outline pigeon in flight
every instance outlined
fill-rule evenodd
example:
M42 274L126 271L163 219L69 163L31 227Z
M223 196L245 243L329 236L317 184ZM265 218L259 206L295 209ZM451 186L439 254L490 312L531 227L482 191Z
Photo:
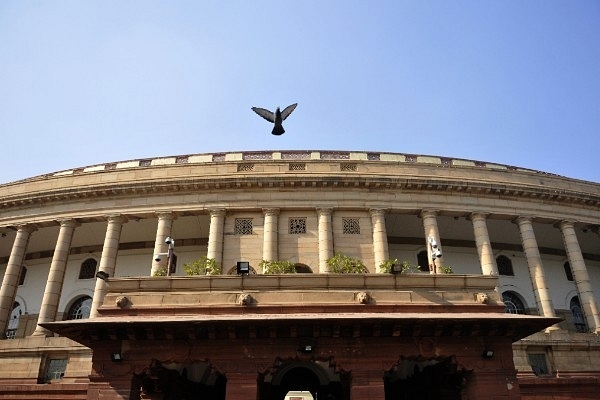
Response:
M274 123L274 127L272 131L272 135L282 135L285 131L282 125L283 120L284 120L293 112L297 105L297 103L287 106L282 112L278 106L274 113L266 109L257 107L252 107L252 110L265 119L270 122Z

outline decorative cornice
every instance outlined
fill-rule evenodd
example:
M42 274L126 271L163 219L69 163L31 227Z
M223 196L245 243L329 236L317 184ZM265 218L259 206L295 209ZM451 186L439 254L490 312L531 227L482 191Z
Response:
M63 175L57 174L41 179L31 179L0 186L0 210L23 209L50 204L120 198L164 196L185 193L199 194L204 191L249 190L275 190L279 189L304 191L309 189L326 190L364 190L368 191L460 195L562 204L588 208L600 208L600 185L545 174L543 180L530 171L517 169L487 169L461 164L443 168L433 163L393 162L385 161L382 152L380 159L356 159L357 171L331 170L331 162L343 162L345 159L309 159L303 160L311 166L304 171L288 170L280 166L295 160L282 158L258 160L264 168L237 173L236 164L249 162L241 157L230 157L232 161L196 162L194 170L171 175L162 173L158 176L140 180L122 168L98 170L90 169L89 173L71 174L66 181ZM158 163L138 168L181 168L181 162L171 165ZM92 179L92 172L103 173L102 179ZM457 169L464 169L469 178L457 173ZM215 163L221 165L223 170L215 171ZM360 171L363 165L369 165L369 171ZM57 179L51 185L47 184L49 179ZM390 157L402 156L384 153Z

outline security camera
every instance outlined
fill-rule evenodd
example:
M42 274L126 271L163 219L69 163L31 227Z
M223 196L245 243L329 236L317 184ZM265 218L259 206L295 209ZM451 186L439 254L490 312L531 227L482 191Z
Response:
M431 237L429 237L429 242L432 248L435 249L439 246L438 245L436 241L436 240Z
M161 256L160 254L156 254L154 257L154 261L159 262L161 261Z
M165 243L169 245L174 244L174 240L170 237L166 237L165 242Z
M433 254L434 257L436 258L440 258L442 257L442 253L441 250L438 249L437 248Z

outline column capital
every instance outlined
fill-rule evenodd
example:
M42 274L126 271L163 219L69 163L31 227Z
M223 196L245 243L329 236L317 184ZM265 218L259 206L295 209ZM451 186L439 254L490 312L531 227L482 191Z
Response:
M574 220L561 220L555 225L561 229L570 228L574 229L576 221Z
M513 219L513 222L520 225L524 223L532 223L533 221L533 217L528 215L524 215L522 216L518 216Z
M57 220L59 223L61 227L69 227L73 228L77 227L81 225L82 224L75 219L71 218L66 218L68 219L63 219Z
M476 219L481 220L485 220L489 217L490 213L489 212L477 211L473 211L469 216L470 219L472 220Z
M23 225L19 225L15 226L17 232L25 232L30 234L34 232L38 229L36 225L34 224L21 224Z
M279 215L280 211L280 209L278 208L263 208L262 210L265 216L267 216L265 215L275 216Z
M124 215L120 214L110 214L103 217L110 223L123 223L127 221L127 219Z
M158 218L160 220L173 220L176 218L175 214L171 211L156 211L155 214Z
M333 210L333 208L329 207L317 207L316 210L318 214L319 215L323 215L328 216L332 214Z
M422 209L420 213L420 217L422 218L427 217L435 217L438 215L439 211L440 210L432 209Z
M372 216L384 215L390 210L387 208L369 208L369 212L371 215Z
M210 208L208 210L211 217L221 217L225 216L226 212L226 209L224 208Z

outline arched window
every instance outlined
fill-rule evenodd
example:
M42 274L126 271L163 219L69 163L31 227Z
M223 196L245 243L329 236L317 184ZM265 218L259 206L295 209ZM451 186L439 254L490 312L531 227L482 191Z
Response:
M587 327L582 309L580 303L578 296L574 296L570 302L570 307L573 317L573 319L576 331L582 333L587 332Z
M89 258L82 262L80 269L79 275L79 279L90 279L95 277L96 270L97 264L98 264L96 260L92 258Z
M88 296L83 296L76 300L71 307L68 312L67 317L68 320L79 319L84 319L89 318L92 302L92 298Z
M424 271L429 272L429 265L428 254L426 250L423 250L417 254L417 260L418 266L421 271Z
M502 298L505 305L505 313L518 314L525 314L525 308L523 303L519 296L516 293L509 291L502 293Z
M563 266L566 277L568 281L572 281L574 280L572 272L570 265L570 264L568 261L563 264Z
M23 313L22 307L19 302L14 302L13 307L7 327L6 336L7 339L13 339L16 337L16 333L18 329L19 323L20 318Z
M295 263L295 269L296 273L313 273L312 269L308 266L304 264L297 263L296 265Z
M514 276L514 274L512 262L509 258L503 255L499 255L496 259L499 275L512 276Z

